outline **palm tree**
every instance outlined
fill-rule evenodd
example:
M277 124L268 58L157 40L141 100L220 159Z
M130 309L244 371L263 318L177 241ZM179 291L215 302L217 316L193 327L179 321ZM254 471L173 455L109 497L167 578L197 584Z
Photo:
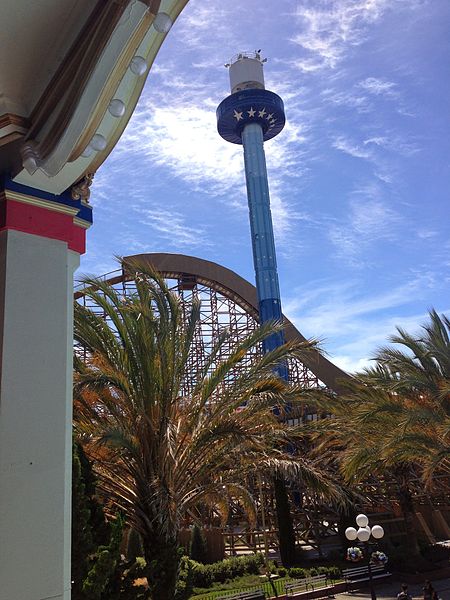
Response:
M346 384L348 392L340 397L321 395L316 397L320 410L332 414L331 421L325 420L312 427L313 437L318 443L316 451L337 461L347 483L360 484L374 476L393 481L397 499L404 516L406 530L411 549L418 554L418 544L413 518L414 514L412 488L412 481L421 474L425 484L432 485L435 474L449 474L449 449L450 418L449 409L450 367L449 320L431 311L431 323L423 327L425 334L417 338L400 329L389 341L404 347L406 351L391 347L381 348L375 356L376 366L356 375L354 379Z
M299 389L284 382L276 374L276 367L289 356L300 358L315 345L310 342L287 344L252 362L247 359L265 337L279 330L279 325L267 324L238 343L223 363L217 360L219 348L230 336L224 330L205 365L197 371L192 392L185 393L183 385L189 370L189 356L194 333L200 317L200 304L194 300L186 319L178 296L170 291L162 278L146 266L136 263L129 266L136 292L124 299L112 286L100 280L85 278L85 294L96 311L75 303L75 339L84 350L86 361L75 356L75 431L94 463L101 492L112 510L124 514L129 525L141 535L147 567L151 597L160 600L173 599L179 561L177 537L181 518L198 504L209 502L223 507L229 496L239 497L248 506L252 505L249 493L243 484L247 475L256 471L301 478L330 497L338 498L340 490L316 466L315 462L291 454L285 449L290 441L286 428L273 410L275 406L283 413L283 405L299 395Z
M450 321L444 314L441 318L435 310L430 310L430 323L423 326L423 335L417 336L409 334L401 328L397 328L398 334L391 337L389 341L401 347L385 347L380 349L376 355L377 367L366 369L362 376L365 381L379 389L391 392L386 397L388 401L383 410L396 413L396 431L390 444L386 444L386 453L391 454L393 459L413 462L421 466L424 481L428 486L432 484L434 476L439 473L450 474Z
M396 445L398 419L401 408L401 398L360 381L356 380L348 385L349 393L337 398L319 398L318 406L331 412L332 416L312 426L312 436L317 445L314 451L322 456L322 460L330 460L336 464L346 483L361 492L376 479L378 483L382 482L386 493L396 497L403 514L405 522L405 528L412 551L417 555L419 548L413 518L413 510L411 486L412 479L417 476L417 470L412 462L404 456L399 455Z

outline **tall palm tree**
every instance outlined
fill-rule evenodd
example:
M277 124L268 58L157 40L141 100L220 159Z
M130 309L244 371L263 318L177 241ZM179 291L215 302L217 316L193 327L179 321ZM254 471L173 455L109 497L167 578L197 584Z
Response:
M148 579L152 599L169 600L173 598L179 560L177 538L181 517L197 504L208 502L223 505L228 496L239 496L246 505L252 505L249 493L242 483L249 472L283 473L288 476L299 476L320 491L337 498L340 491L316 466L314 462L291 454L286 448L290 440L286 428L273 410L276 405L282 414L284 405L299 394L299 389L284 382L276 374L276 366L290 356L300 358L315 345L311 342L287 344L250 363L248 357L266 336L279 329L279 325L267 324L238 343L224 362L217 361L219 347L227 341L229 334L224 330L205 364L195 375L194 387L189 394L183 392L183 384L188 374L189 356L194 333L200 317L200 304L194 300L186 319L178 296L170 291L162 278L146 266L134 262L130 267L136 292L124 299L115 289L103 281L87 278L85 293L95 311L75 303L75 338L86 354L86 361L75 356L75 430L90 457L94 459L101 492L115 511L121 511L131 526L140 533L148 568Z
M394 482L397 499L404 516L406 530L411 549L418 553L417 536L413 519L414 515L412 488L412 480L422 475L425 484L432 485L435 474L449 474L450 389L450 365L449 322L446 317L440 318L435 311L430 311L431 322L423 327L425 334L419 337L411 335L401 329L389 340L404 348L382 347L375 356L376 366L356 375L347 385L349 392L337 398L321 394L316 399L321 410L332 414L331 423L324 421L314 426L313 436L318 443L317 451L338 460L340 469L348 483L362 483L374 475Z
M391 454L391 459L413 462L420 465L424 481L427 485L431 485L436 474L450 474L450 321L444 314L441 318L435 310L430 310L430 322L422 327L422 335L412 335L397 327L398 334L391 337L390 341L397 345L381 348L376 355L377 367L365 369L362 379L376 388L391 392L386 397L387 401L383 411L396 413L395 429L391 428L393 434L390 443L386 443L385 454Z

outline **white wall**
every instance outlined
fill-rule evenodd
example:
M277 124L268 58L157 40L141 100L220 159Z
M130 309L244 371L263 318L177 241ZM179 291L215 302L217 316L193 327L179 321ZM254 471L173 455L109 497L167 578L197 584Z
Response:
M78 265L78 254L68 251L66 243L42 238L16 231L0 232L0 350L1 372L0 405L0 600L17 600L70 599L70 518L71 496L72 328L73 273Z

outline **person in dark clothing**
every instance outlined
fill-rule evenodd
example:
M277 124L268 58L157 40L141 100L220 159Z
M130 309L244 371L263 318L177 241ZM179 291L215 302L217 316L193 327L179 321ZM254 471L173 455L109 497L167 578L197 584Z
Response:
M402 584L400 593L397 596L397 600L412 600L412 596L409 594L408 589L408 585L406 584Z
M433 596L433 594L435 591L432 585L430 580L426 580L424 585L423 588L423 599L426 600L432 600Z

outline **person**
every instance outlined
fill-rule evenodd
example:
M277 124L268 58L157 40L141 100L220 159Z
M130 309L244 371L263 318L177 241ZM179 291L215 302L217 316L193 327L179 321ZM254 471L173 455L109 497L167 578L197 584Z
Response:
M397 600L412 600L412 596L409 594L408 589L408 585L404 583L401 587L401 590L397 596Z
M423 587L423 599L426 600L432 600L434 589L432 585L430 580L427 579Z

